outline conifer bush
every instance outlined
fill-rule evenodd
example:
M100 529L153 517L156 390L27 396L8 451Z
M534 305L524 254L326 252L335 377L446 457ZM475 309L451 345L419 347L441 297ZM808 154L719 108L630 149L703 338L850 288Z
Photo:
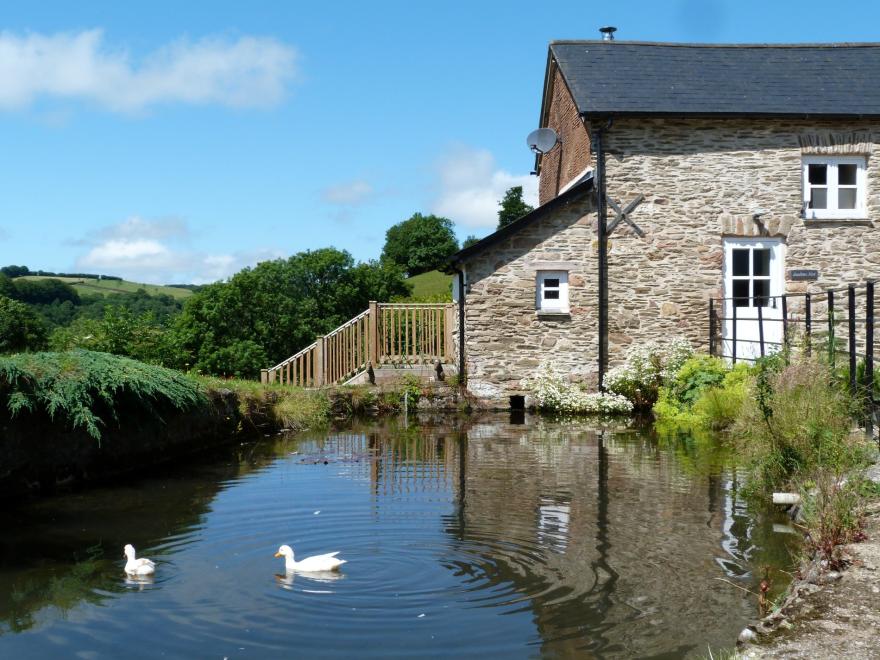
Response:
M111 422L119 424L123 415L130 415L162 419L166 413L194 409L208 404L208 399L198 384L179 372L111 354L82 350L66 352L43 352L0 357L0 415L13 419L21 415L45 415L74 429L82 429L98 441L102 438L102 430Z

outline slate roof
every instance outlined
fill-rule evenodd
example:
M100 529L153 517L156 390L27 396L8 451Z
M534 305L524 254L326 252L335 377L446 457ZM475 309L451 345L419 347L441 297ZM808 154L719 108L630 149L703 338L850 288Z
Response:
M594 178L592 170L583 176L567 190L530 212L468 247L460 250L448 259L445 269L448 272L452 271L464 261L515 233L534 222L544 217L551 211L569 202L579 198L593 191Z
M582 114L693 115L838 116L880 116L880 43L777 45L718 45L615 41L556 41L551 43L550 50Z

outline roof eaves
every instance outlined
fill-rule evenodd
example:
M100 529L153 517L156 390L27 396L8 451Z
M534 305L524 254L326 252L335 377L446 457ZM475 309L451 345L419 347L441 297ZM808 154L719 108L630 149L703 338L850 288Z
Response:
M593 173L589 171L580 181L564 192L506 226L490 234L471 246L464 248L450 257L447 261L446 270L455 270L455 267L483 250L496 244L544 216L551 211L592 190L593 186Z
M846 42L814 43L710 43L688 42L662 42L615 39L611 42L600 39L592 40L551 40L550 47L558 45L634 45L692 48L732 49L763 48L793 49L810 48L826 48L830 49L845 48L875 48L880 47L880 42Z

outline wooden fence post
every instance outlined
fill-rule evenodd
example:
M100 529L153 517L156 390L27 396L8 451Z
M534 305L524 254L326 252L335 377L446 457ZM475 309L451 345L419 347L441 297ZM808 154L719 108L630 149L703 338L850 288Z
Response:
M455 323L455 303L451 303L446 306L444 322L445 348L445 360L452 362L454 362L454 345L453 330Z
M379 354L378 327L379 308L377 301L369 301L368 314L368 356L368 360L374 367L378 366Z
M260 380L261 384L268 384L268 369L261 369L260 376Z
M322 335L316 338L315 355L315 371L314 378L316 387L321 387L325 385L325 339Z

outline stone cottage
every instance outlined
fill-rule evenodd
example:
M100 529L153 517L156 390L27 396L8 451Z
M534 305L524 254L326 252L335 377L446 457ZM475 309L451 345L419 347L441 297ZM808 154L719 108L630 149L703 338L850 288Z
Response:
M539 126L555 130L559 142L536 157L541 207L457 254L451 266L457 274L463 359L471 392L498 405L524 393L524 382L548 359L574 379L597 385L599 367L619 362L632 342L686 336L699 350L709 350L709 299L727 297L719 314L729 318L735 302L741 339L755 332L758 307L766 319L780 318L779 295L846 285L880 275L880 166L872 151L880 133L880 44L768 45L708 45L606 41L554 41L549 48ZM600 248L606 244L607 330L600 334ZM780 339L782 323L766 324L767 342ZM810 281L792 280L792 271L806 271ZM600 216L606 218L607 240L602 242ZM607 355L600 355L604 335Z

